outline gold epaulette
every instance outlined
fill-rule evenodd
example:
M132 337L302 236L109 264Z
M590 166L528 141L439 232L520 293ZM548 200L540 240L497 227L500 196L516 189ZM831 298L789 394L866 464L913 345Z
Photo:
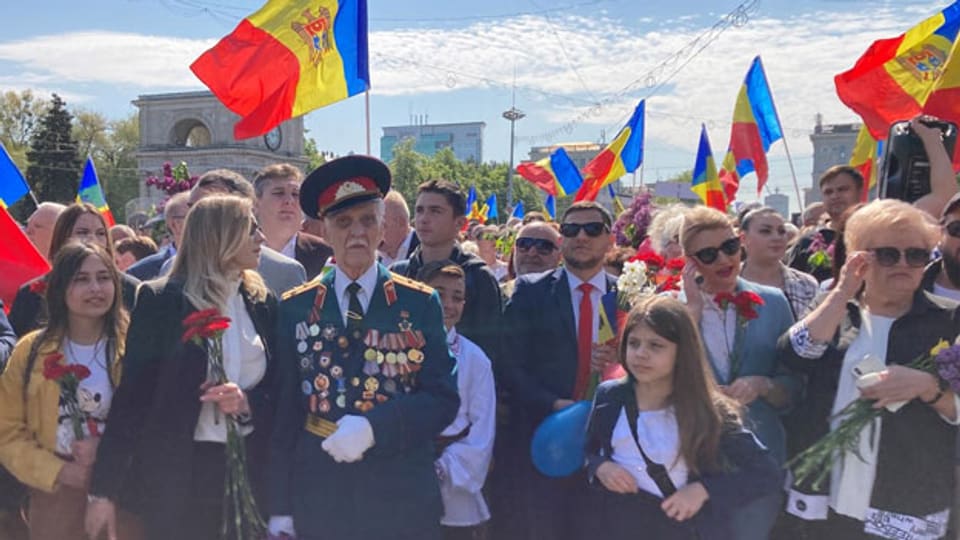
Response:
M399 285L422 292L427 294L431 294L435 291L433 288L423 283L404 276L393 272L391 272L391 279Z
M296 286L282 293L281 298L281 302L307 291L320 287L325 287L322 283L322 275L318 275L317 277L301 285Z

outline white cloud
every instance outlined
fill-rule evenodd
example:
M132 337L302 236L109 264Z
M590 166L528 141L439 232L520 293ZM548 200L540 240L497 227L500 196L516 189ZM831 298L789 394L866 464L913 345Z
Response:
M126 33L91 31L33 37L29 39L0 43L0 59L20 64L26 69L38 72L60 83L87 82L128 85L143 88L158 87L181 88L196 87L200 84L188 68L189 64L206 49L214 44L216 40L197 40Z

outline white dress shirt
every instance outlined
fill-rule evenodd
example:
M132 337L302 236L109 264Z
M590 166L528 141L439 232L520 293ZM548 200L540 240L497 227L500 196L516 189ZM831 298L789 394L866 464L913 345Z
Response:
M449 445L438 459L437 464L443 470L440 486L444 507L443 525L459 527L474 526L489 520L490 514L482 492L489 468L494 444L496 399L491 363L486 354L475 344L452 328L447 335L447 342L457 361L457 384L461 402L456 418L441 434L445 436L455 436L469 426L470 430L466 437Z
M295 233L280 251L281 254L290 258L296 259L296 244L298 237L298 233Z
M378 254L380 258L380 262L385 266L389 267L392 263L409 258L409 250L415 230L411 227L408 233L397 249L395 257L390 256L386 251L378 250Z
M233 382L245 390L252 388L263 378L266 370L265 346L248 313L237 283L233 293L227 300L223 315L230 318L230 324L223 334L222 342L224 369L228 381ZM194 440L225 443L227 436L226 423L215 413L217 406L214 402L202 403L200 413L194 434ZM242 425L237 427L242 435L246 435L253 431L253 425Z
M648 411L639 411L637 422L637 436L644 451L651 460L664 466L675 487L679 489L688 483L688 468L683 458L679 455L679 430L674 408L671 406L663 409ZM646 469L646 464L631 433L625 409L621 407L620 413L612 433L612 460L626 469L633 475L640 489L659 497L665 497Z
M597 343L599 330L601 298L607 291L606 273L601 270L587 281L593 286L590 294L593 318L592 325L592 343ZM572 302L572 306L574 317L574 328L579 330L580 312L580 303L584 294L577 288L585 282L567 270L564 270L567 276Z
M721 378L720 384L730 383L731 358L734 350L738 321L735 307L731 301L726 310L722 310L714 300L713 296L702 293L704 306L701 317L700 328L704 345L713 366Z
M356 280L352 279L344 273L338 265L335 270L334 288L339 305L344 326L347 324L347 313L349 306L349 294L347 290L348 285L355 281L359 284L361 288L357 293L358 298L365 314L368 310L369 306L375 288L377 283L377 264L373 264Z

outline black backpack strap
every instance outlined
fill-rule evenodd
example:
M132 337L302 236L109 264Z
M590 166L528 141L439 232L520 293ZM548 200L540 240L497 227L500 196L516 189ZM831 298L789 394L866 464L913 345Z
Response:
M654 462L645 452L639 440L637 432L637 424L639 413L635 399L629 399L625 405L627 418L631 433L638 449L646 465L647 474L651 477L665 498L669 497L674 494L677 490L667 471L666 467L662 464Z

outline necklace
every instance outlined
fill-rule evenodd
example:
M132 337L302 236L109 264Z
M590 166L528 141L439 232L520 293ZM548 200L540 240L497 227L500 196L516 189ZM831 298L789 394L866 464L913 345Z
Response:
M92 354L85 361L81 361L80 355L77 352L71 339L67 338L67 345L71 358L78 364L82 364L89 368L97 366L106 371L106 359L101 360L100 358L101 352L105 345L106 339L102 338L98 339L93 348Z

